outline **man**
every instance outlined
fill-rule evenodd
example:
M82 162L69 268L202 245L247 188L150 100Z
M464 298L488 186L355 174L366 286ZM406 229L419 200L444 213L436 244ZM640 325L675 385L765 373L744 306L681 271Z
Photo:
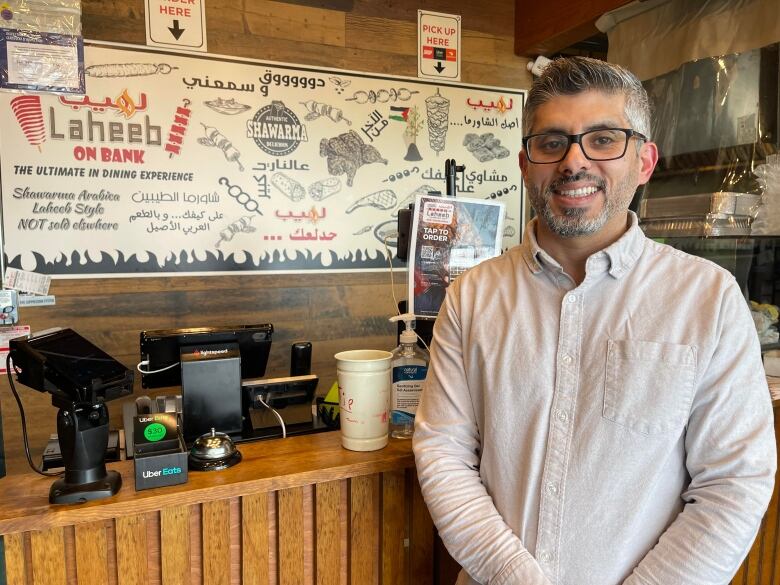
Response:
M422 491L445 546L464 569L457 584L522 585L714 585L728 582L749 550L772 492L776 460L771 407L756 334L746 303L733 277L723 268L645 238L628 206L638 185L648 182L657 161L657 147L651 142L647 95L638 80L625 69L592 59L574 58L553 61L531 89L524 113L524 147L519 157L525 184L538 217L528 224L522 245L465 273L450 286L436 324L430 371L416 419L414 448Z

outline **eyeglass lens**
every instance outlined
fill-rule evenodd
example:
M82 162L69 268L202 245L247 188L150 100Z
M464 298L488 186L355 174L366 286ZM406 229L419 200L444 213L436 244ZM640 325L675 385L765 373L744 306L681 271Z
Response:
M582 133L580 144L586 157L593 160L608 160L622 157L625 152L628 138L627 134L621 130L613 129L603 129ZM568 136L561 134L544 134L531 137L528 142L528 147L530 159L535 162L557 162L563 159L567 152L570 140Z

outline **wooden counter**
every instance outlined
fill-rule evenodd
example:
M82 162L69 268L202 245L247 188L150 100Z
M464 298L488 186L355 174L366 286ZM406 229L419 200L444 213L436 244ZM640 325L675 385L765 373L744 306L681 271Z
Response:
M69 507L48 505L50 479L30 474L0 479L0 533L5 535L8 585L122 584L259 584L300 585L375 584L432 584L434 529L418 489L410 441L393 440L382 450L360 454L342 449L336 432L239 445L244 460L233 468L218 472L191 472L187 484L135 492L132 461L109 465L122 474L123 487L116 497Z
M320 434L240 445L244 460L233 468L219 472L191 473L188 484L138 492L133 489L132 461L110 465L123 475L123 489L113 498L76 506L49 506L48 491L52 480L30 474L0 479L0 533L5 535L8 585L116 584L213 585L229 584L296 585L431 585L434 581L453 582L458 567L434 541L434 529L418 488L410 441L391 440L385 449L364 454L341 449L338 432ZM780 482L776 482L774 495L750 553L731 584L735 585L775 585L780 577ZM780 440L780 404L775 402L775 432Z

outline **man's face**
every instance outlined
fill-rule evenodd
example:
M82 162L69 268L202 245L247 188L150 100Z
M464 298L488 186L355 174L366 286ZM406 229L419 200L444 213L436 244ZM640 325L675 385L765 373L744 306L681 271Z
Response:
M624 157L609 161L592 161L586 158L580 146L573 143L562 162L548 164L537 164L529 162L524 151L520 152L520 164L532 206L551 232L565 238L591 235L606 229L617 233L625 227L626 213L637 186L648 182L657 161L657 149L653 143L642 143L638 153L635 138L631 138ZM526 134L553 132L571 135L600 128L631 128L625 116L625 95L597 91L589 91L570 96L557 96L536 109L532 128L526 130Z

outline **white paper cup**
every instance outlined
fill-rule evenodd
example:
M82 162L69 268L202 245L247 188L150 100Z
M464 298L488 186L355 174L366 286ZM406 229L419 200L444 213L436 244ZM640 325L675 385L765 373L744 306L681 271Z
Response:
M386 351L376 350L352 350L338 353L334 356L336 360L340 403L340 418L342 446L347 449L357 451L368 451L380 449L387 445L388 441L391 384L391 366L392 354Z

